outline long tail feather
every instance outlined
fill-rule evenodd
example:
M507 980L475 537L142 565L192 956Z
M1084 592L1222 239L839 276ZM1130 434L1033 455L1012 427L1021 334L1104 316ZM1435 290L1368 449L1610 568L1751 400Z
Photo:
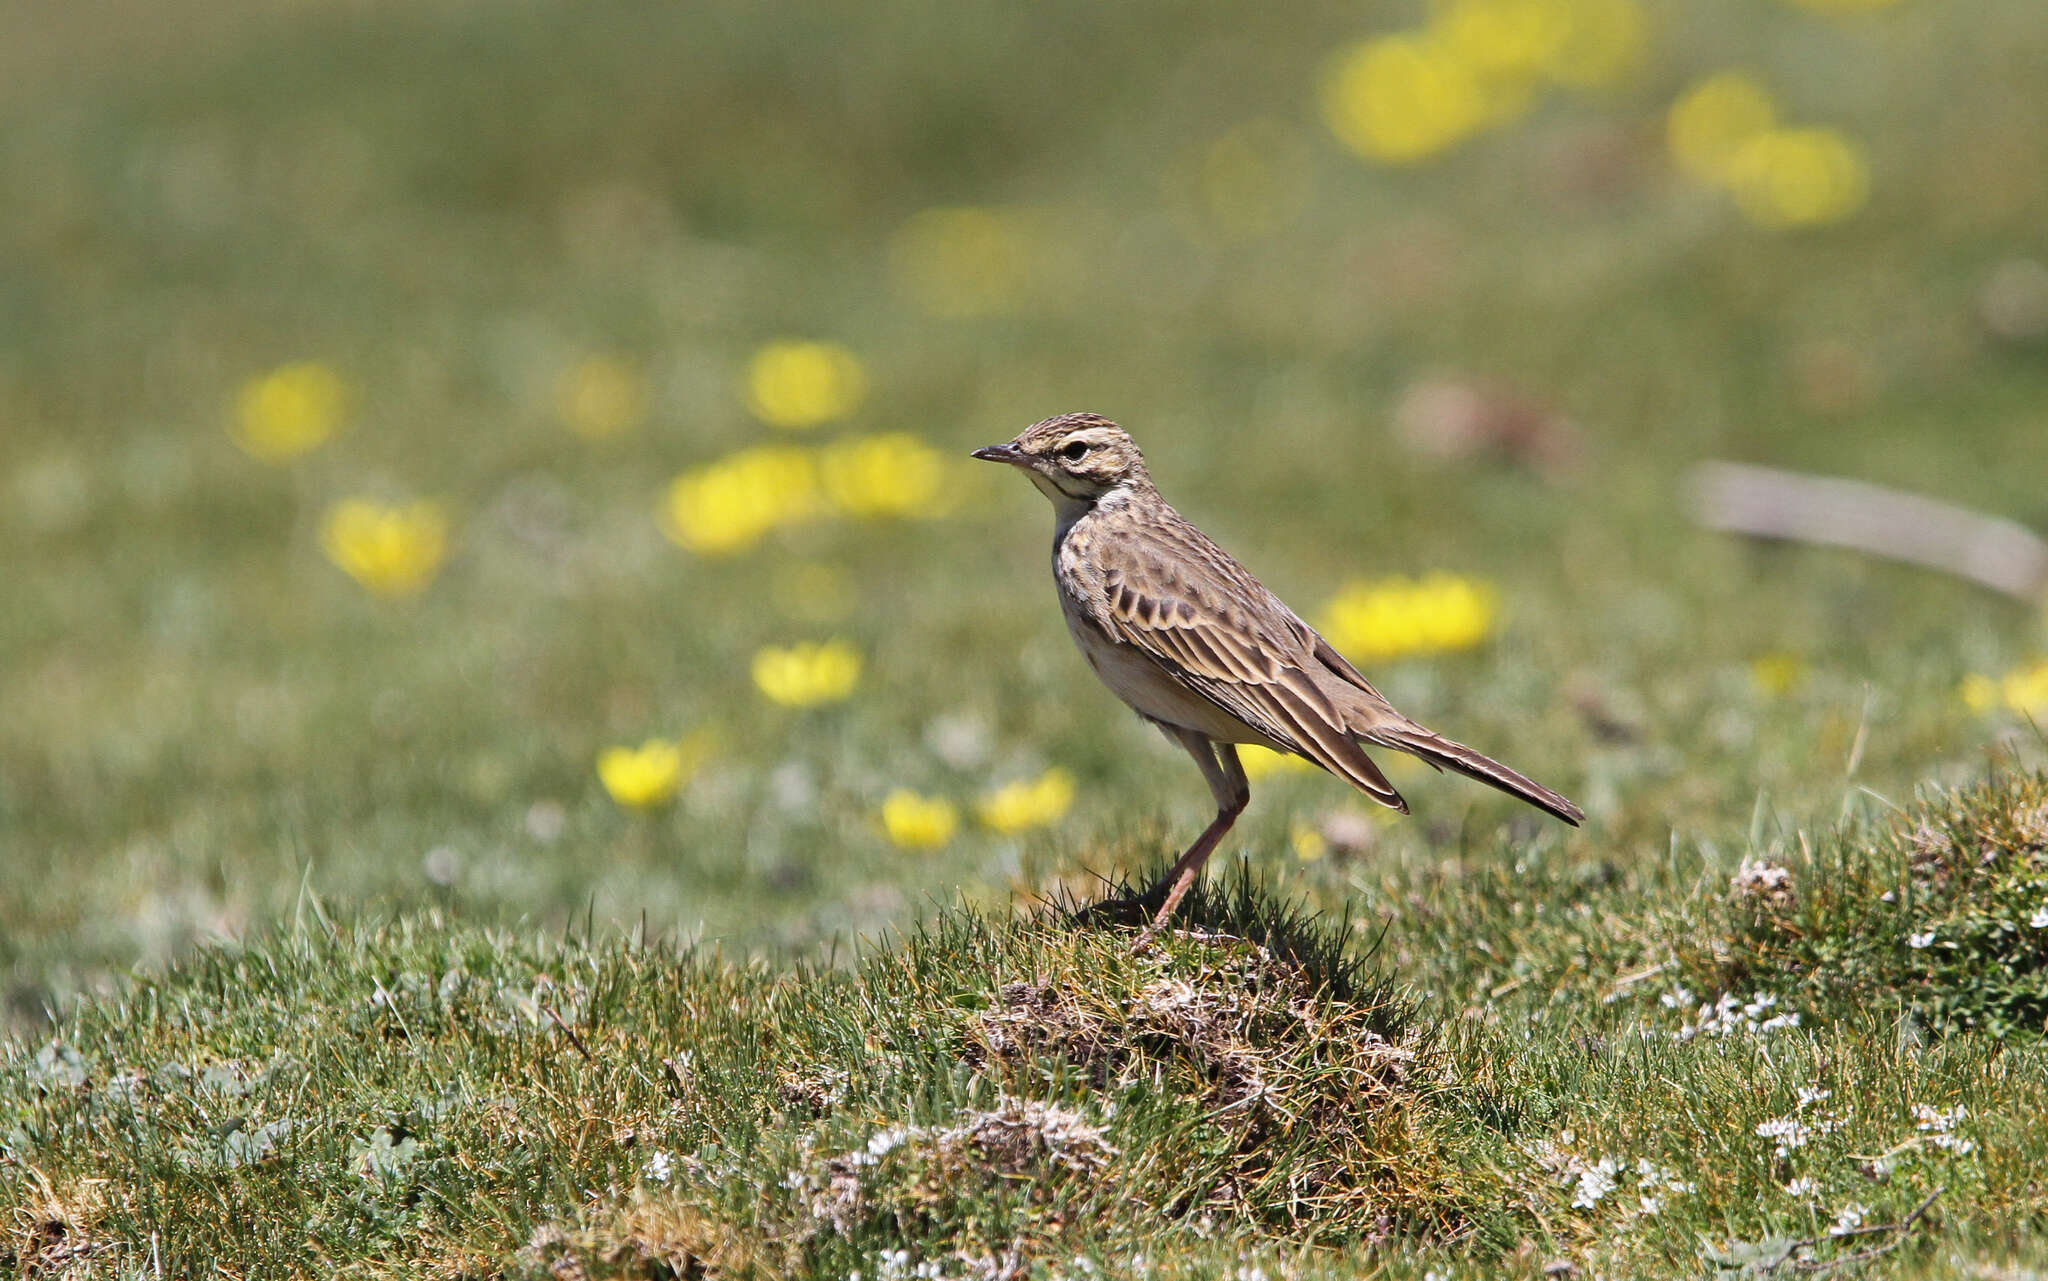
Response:
M1363 736L1368 741L1410 753L1437 767L1447 768L1507 793L1551 814L1570 825L1579 826L1585 813L1566 797L1539 784L1516 771L1464 745L1417 726L1377 729Z

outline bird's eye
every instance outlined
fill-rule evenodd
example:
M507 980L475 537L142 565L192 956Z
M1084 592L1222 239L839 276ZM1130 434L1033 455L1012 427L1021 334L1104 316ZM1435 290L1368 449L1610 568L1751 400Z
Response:
M1060 452L1065 459L1071 462L1077 462L1085 456L1090 447L1088 443L1083 441L1072 441L1063 447Z

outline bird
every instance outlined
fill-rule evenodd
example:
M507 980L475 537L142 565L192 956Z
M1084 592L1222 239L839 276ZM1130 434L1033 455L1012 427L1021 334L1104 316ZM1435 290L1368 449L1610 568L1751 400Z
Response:
M1037 422L1008 442L973 450L971 457L1016 467L1052 502L1055 518L1051 568L1067 628L1090 669L1116 696L1194 758L1218 806L1217 816L1137 904L1161 904L1141 938L1148 939L1169 921L1214 851L1249 803L1250 787L1236 749L1247 744L1305 758L1385 806L1405 814L1409 805L1365 750L1368 746L1402 751L1510 794L1576 827L1585 817L1578 805L1515 770L1404 716L1329 642L1162 497L1132 436L1105 416L1071 412Z

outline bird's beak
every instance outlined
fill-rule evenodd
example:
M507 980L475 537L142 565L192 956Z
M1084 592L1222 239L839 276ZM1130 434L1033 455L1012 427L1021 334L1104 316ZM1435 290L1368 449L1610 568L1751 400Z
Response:
M1005 463L1021 467L1029 462L1028 456L1012 444L999 444L973 450L970 456L976 459Z

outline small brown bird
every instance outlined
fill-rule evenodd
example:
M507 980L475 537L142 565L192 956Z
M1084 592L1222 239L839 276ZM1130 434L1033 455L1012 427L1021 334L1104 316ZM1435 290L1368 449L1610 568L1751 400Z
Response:
M1220 808L1216 818L1141 901L1162 900L1151 929L1167 921L1249 800L1249 788L1235 746L1249 743L1307 758L1392 809L1406 813L1409 806L1363 749L1366 744L1404 751L1497 788L1576 826L1584 813L1566 798L1462 744L1446 739L1403 716L1328 642L1161 497L1134 442L1117 424L1096 414L1078 413L1041 420L1008 443L975 450L972 457L1018 466L1056 509L1052 566L1062 611L1083 658L1110 690L1194 757Z

